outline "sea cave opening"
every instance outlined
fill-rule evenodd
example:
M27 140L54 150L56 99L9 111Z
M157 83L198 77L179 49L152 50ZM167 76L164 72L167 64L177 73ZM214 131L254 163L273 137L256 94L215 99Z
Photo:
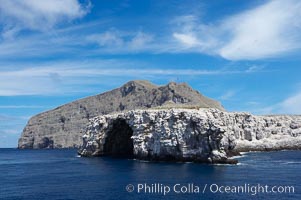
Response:
M104 154L107 155L115 157L129 158L133 158L133 139L131 138L133 134L133 130L131 128L124 119L117 119L113 121L112 128L108 131L104 146Z

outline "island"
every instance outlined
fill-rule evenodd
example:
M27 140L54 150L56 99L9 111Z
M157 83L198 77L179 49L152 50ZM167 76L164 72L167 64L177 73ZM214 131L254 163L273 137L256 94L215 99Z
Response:
M188 84L171 82L166 85L158 86L147 81L139 80L129 82L119 88L94 96L78 100L32 117L24 129L18 145L19 149L70 148L79 148L78 153L82 156L110 156L131 158L154 161L196 162L209 163L221 163L234 164L238 162L231 157L241 154L239 152L256 151L289 150L301 150L301 116L295 115L281 115L257 116L243 112L227 112L220 102L204 96L199 92L191 88Z

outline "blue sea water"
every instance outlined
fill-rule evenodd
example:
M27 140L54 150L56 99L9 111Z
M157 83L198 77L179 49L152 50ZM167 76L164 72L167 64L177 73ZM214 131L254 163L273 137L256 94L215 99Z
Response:
M124 159L117 159L108 157L96 158L87 158L77 157L76 150L34 150L0 149L0 199L10 199L14 200L23 199L29 200L52 199L167 199L301 199L301 151L289 151L249 153L239 158L240 165L213 165L189 163L170 163L162 162L158 163ZM255 186L259 184L271 186L294 186L294 193L260 193L255 194L250 191L242 193L232 192L226 193L224 189L219 192L215 192L217 186L228 186L232 189L237 186ZM170 187L170 192L164 195L162 188L166 189ZM128 189L134 189L134 192L127 192L126 187L129 183ZM155 192L154 185L159 189ZM199 187L199 191L195 188Z

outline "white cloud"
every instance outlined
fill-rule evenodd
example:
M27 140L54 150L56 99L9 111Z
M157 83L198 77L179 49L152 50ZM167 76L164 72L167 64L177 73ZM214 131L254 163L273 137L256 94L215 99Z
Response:
M297 0L274 0L250 10L228 17L217 23L208 25L197 21L193 18L188 18L185 15L181 22L181 28L173 33L174 38L184 45L190 44L191 50L211 54L216 54L230 60L253 60L278 56L289 53L301 48L301 37L300 33L301 29L301 2Z
M15 115L13 116L7 116L7 119L6 119L2 121L0 119L0 144L1 148L9 148L16 147L17 145L18 138L19 138L25 125L26 125L27 119L28 121L30 117L28 115L26 118L22 116L18 116L15 112Z
M4 136L4 138L6 134L20 134L21 130L17 129L5 129L0 132L5 135Z
M70 21L79 18L83 17L88 11L90 6L90 2L86 5L82 5L76 0L25 0L0 0L0 18L1 22L4 26L4 32L1 34L5 37L10 37L21 29L41 30L45 30L49 29L58 24L65 21Z
M93 23L80 26L72 26L65 29L58 29L54 32L38 34L25 35L21 35L13 40L6 40L0 43L0 58L8 59L25 58L35 58L53 56L62 56L71 55L75 57L79 56L83 58L91 56L109 54L117 54L147 52L156 52L163 49L162 46L166 46L162 42L158 42L158 45L155 44L154 35L140 31L131 31L127 32L122 30L112 29L99 33L93 33L90 29L97 31L101 28L102 23ZM89 32L86 32L88 28Z
M232 97L236 95L236 91L232 90L229 90L225 92L219 99L224 100L228 100L232 98Z
M227 20L224 24L231 32L233 36L220 50L220 55L228 59L234 60L245 59L253 59L271 57L286 53L301 47L301 40L300 35L301 27L296 25L301 24L301 2L294 0L279 0L275 1L272 1L253 10L235 16Z
M183 77L224 75L250 73L243 70L227 70L223 69L211 70L186 69L188 68L180 69L164 68L166 69L154 68L145 63L123 60L92 60L88 61L72 61L38 64L40 63L16 65L12 67L0 65L0 78L1 82L0 87L0 96L34 95L67 95L76 92L86 92L90 89L93 90L93 85L106 84L106 85L115 82L111 80L120 80L121 83L126 80L135 79L149 79L147 80L161 79L165 80L177 76Z
M299 91L283 100L283 101L264 107L261 107L259 106L260 104L256 102L257 103L253 105L257 107L256 108L254 111L254 113L259 114L296 114L301 115L301 91Z
M249 10L219 20L215 22L202 22L200 18L195 15L187 15L178 17L166 26L165 30L154 32L147 32L136 30L107 29L112 26L107 24L111 22L101 22L81 25L76 27L71 26L65 29L55 29L55 32L36 34L21 34L13 40L4 40L0 45L0 58L45 57L52 55L93 56L98 55L148 52L149 53L172 53L191 52L204 53L212 55L218 55L229 60L253 60L284 55L301 48L301 7L301 2L296 0L274 0ZM0 0L0 23L5 24L2 34L2 38L11 38L23 29L40 30L47 30L62 22L71 21L85 15L89 9L89 5L83 5L75 0L61 1L57 0L49 1L30 0L26 1L18 0L5 1Z
M262 71L265 67L261 65L253 65L249 67L246 71L246 72L251 73L255 72Z
M301 114L301 92L300 92L296 94L290 97L289 97L279 104L280 109L280 112L294 114Z
M0 48L0 56L6 58L17 56L17 57L28 56L39 57L52 55L73 54L82 56L89 55L135 53L139 52L162 53L168 52L168 53L191 52L204 53L212 55L219 55L230 60L253 60L282 55L291 52L301 47L301 36L299 33L301 30L301 3L294 0L275 0L247 11L222 19L218 22L202 23L198 17L190 15L178 17L169 24L168 28L173 30L171 34L165 31L159 32L146 32L134 30L105 29L103 32L98 32L104 28L102 23L71 28L64 30L56 30L54 34L49 33L45 33L38 35L23 35L16 39L11 41L1 43ZM34 15L34 21L26 24L19 20L19 15L13 16L13 12L11 8L0 15L9 16L1 19L9 19L10 24L15 24L15 26L11 26L1 34L5 37L11 37L20 31L22 28L41 29L53 26L61 21L74 19L82 16L88 11L76 1L62 1L66 3L77 5L77 9L73 6L74 14L70 10L65 11L55 7L58 11L49 6L49 12L36 12L36 8L29 15ZM17 6L19 11L20 5L27 1L18 1ZM4 9L6 4L13 4L11 3L4 3L0 8ZM40 6L34 6L41 9L47 9ZM31 4L32 0L25 4ZM89 46L92 44L98 44L94 46ZM6 15L5 12L11 13Z
M129 42L129 47L135 50L135 49L139 49L146 48L146 47L149 43L153 41L153 36L150 34L144 33L140 31L138 32L134 35Z
M189 47L197 46L199 45L199 41L198 40L195 36L188 34L186 34L174 33L173 36L174 37L185 45Z
M115 31L106 31L106 32L99 34L93 34L89 36L87 36L87 40L93 42L97 43L99 46L103 47L110 46L114 46L114 47L123 45L124 42L123 39L119 33Z
M90 35L86 37L87 41L90 42L98 44L101 48L102 51L109 52L128 52L140 50L143 51L149 50L149 46L150 44L153 40L153 35L140 31L134 32L123 32L115 29L111 29L103 33L95 34Z

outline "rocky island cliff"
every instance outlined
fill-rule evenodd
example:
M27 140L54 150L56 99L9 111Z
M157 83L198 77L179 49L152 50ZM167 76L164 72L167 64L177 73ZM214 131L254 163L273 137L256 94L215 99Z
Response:
M188 161L212 163L237 163L229 157L238 152L247 151L259 151L293 149L301 149L301 116L255 116L247 113L231 112L227 112L215 109L149 109L147 110L138 110L99 116L91 119L83 138L83 145L78 154L84 156L97 156L106 155L131 157L146 160L155 160Z
M80 147L82 144L82 137L90 118L106 114L128 110L141 109L146 109L156 107L189 107L194 106L204 108L215 108L220 110L224 110L220 103L216 101L204 96L185 83L176 83L172 82L163 86L158 86L146 81L137 80L129 82L117 89L97 95L78 100L61 106L52 110L33 116L28 122L18 142L18 148L23 149L32 148L36 149L51 148L65 148Z
M255 116L248 113L236 112L226 112L219 102L204 96L184 83L176 83L172 82L163 86L157 86L147 81L130 81L121 87L102 94L78 100L32 117L24 129L18 144L20 149L31 148L37 149L48 148L66 148L75 147L80 148L78 152L83 156L102 156L106 155L128 157L149 160L191 161L213 163L237 163L229 158L242 151L260 151L294 149L301 149L301 116L280 115L276 116Z

